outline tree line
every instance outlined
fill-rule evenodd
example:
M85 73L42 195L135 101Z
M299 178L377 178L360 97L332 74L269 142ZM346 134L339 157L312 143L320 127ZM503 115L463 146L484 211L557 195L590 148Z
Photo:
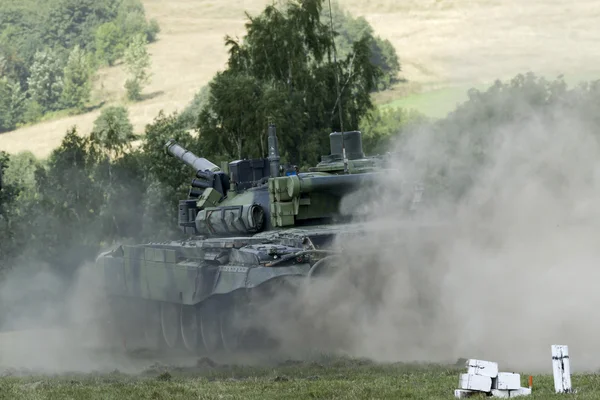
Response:
M531 74L518 76L507 82L497 82L486 91L470 91L468 100L445 118L434 121L404 110L382 110L374 108L370 94L378 88L385 69L374 61L373 36L365 35L353 41L347 53L333 60L334 43L331 39L321 0L290 2L287 8L267 7L260 15L249 18L244 41L226 39L229 56L226 68L215 76L183 113L159 114L138 138L134 133L125 108L117 106L105 108L87 136L72 128L47 160L39 160L27 153L16 155L0 154L0 167L3 171L3 184L0 194L0 267L9 267L24 259L43 260L68 276L82 263L93 259L98 252L116 242L134 243L180 237L177 222L178 200L186 198L193 171L175 159L164 154L163 145L170 138L174 138L191 151L214 161L266 156L266 129L269 122L277 123L283 161L305 166L318 162L320 155L328 153L328 134L333 131L360 129L364 134L365 149L368 153L388 151L391 140L418 134L423 130L433 132L445 151L427 172L427 183L446 188L459 196L472 184L473 174L492 150L494 133L524 118L523 103L528 113L539 115L558 105L567 105L581 113L580 118L593 129L600 129L600 121L591 110L600 101L598 84L568 89L562 80L548 81ZM458 151L467 144L473 152Z
M42 2L34 0L5 0L2 5L2 17L0 21L0 132L12 130L24 124L37 122L47 114L61 111L82 112L89 106L92 81L95 71L102 66L111 66L119 59L129 55L128 65L134 65L126 86L130 99L138 99L140 89L146 77L140 74L139 60L147 60L138 49L155 40L160 30L158 23L154 20L147 21L144 8L139 0L49 0Z

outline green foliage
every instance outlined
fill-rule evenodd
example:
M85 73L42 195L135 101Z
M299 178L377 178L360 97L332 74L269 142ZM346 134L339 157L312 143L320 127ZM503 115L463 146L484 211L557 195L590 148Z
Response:
M265 153L264 127L266 116L263 109L258 108L265 94L262 85L250 75L228 71L223 73L218 73L210 84L210 96L207 106L200 112L201 130L203 148L207 149L216 158L241 159L248 154L260 155Z
M49 159L47 168L39 169L36 178L39 195L36 223L36 234L42 237L45 244L43 248L39 248L34 256L47 260L49 264L57 267L67 276L72 276L73 271L84 261L99 249L96 219L102 204L104 187L91 177L97 157L89 139L78 135L76 129L72 128L67 133L60 147L53 151Z
M44 111L58 110L59 102L63 89L63 71L64 65L61 59L55 54L49 51L40 51L35 54L28 81L30 99L40 105Z
M28 72L28 67L25 60L18 53L15 46L14 39L11 34L12 29L6 29L0 36L0 77L16 82L23 86L27 84L26 79Z
M16 211L15 203L20 191L20 187L11 182L6 176L6 172L9 166L10 158L8 154L4 152L0 152L0 273L9 267L12 260L20 253L17 236L18 232L13 222Z
M390 147L392 141L404 132L415 126L423 123L427 121L423 115L415 111L398 108L385 108L387 109L378 108L367 115L360 124L360 130L363 135L363 148L366 154L381 154L387 151Z
M45 44L54 48L71 49L77 46L86 49L94 50L94 32L99 25L116 17L114 9L116 1L112 0L99 1L95 0L50 0L48 10L41 18L45 27L42 37Z
M333 28L337 35L335 40L338 56L343 58L348 56L352 51L352 44L362 39L366 40L370 49L371 53L370 61L381 69L382 73L378 80L376 90L385 90L398 80L397 76L401 69L399 59L395 49L389 40L380 37L375 35L374 30L367 20L361 16L355 18L348 12L342 9L337 2L332 2L331 16L328 10L322 14L322 21L329 27L332 18L333 22Z
M160 32L160 26L157 20L153 18L153 19L150 20L146 30L147 39L149 43L156 41L157 37Z
M112 106L103 109L99 117L94 122L93 130L90 137L93 143L97 144L102 150L106 151L109 155L116 156L122 155L125 149L131 149L131 141L137 139L133 132L133 127L129 119L128 112L126 108L122 106Z
M4 170L2 174L2 184L0 190L0 271L3 266L9 268L20 257L27 252L28 246L27 240L33 236L30 229L35 226L35 217L40 211L36 202L38 198L36 179L36 171L42 166L32 153L26 152L9 157L5 154L0 153L0 168Z
M3 184L10 185L23 189L19 194L24 195L34 190L35 188L35 171L41 164L31 152L23 152L12 156L11 156L6 165L6 169L3 176Z
M138 101L142 99L141 93L142 89L139 81L129 78L131 79L127 79L124 86L126 90L127 95L127 99L131 101Z
M2 54L2 68L4 75L20 83L25 90L29 73L29 68L33 61L35 53L44 47L42 36L45 27L42 20L43 15L49 13L49 2L38 2L31 0L7 0L2 2L2 18L0 18L0 54Z
M147 50L146 39L143 34L136 34L131 42L125 52L124 59L129 77L125 83L125 87L127 91L128 100L140 100L143 86L149 83L151 74L148 70L150 68L151 64L150 56Z
M131 145L134 135L124 107L111 107L104 110L95 122L92 134L87 137L79 136L75 127L67 132L60 147L55 150L46 163L40 163L33 155L26 153L9 158L3 152L0 156L0 165L4 170L5 181L0 194L0 262L12 266L19 257L43 260L67 277L85 261L93 259L102 246L129 239L138 241L178 236L177 201L186 196L191 175L189 169L164 154L163 145L171 136L198 152L197 143L190 135L177 115L164 116L162 112L148 128L139 150L134 150Z
M12 81L6 78L0 78L0 132L8 131L14 129L17 125L23 121L23 115L26 104L26 97L21 88L18 82Z
M117 26L114 22L108 22L98 27L95 38L96 52L96 57L100 62L109 66L113 66L116 60L122 56L124 52L124 44L122 40L121 34Z
M139 238L143 229L145 214L140 209L141 198L146 191L147 184L144 178L145 173L143 156L138 151L123 154L113 161L106 159L102 160L98 165L95 172L94 179L102 184L104 189L102 202L97 217L98 225L101 229L98 233L98 239L105 243L113 243L113 241L122 241L128 238ZM151 218L151 225L155 222Z
M91 87L91 76L92 70L90 58L87 53L77 45L71 52L64 71L64 84L61 101L65 108L74 108L79 110L83 110L85 105L90 99Z
M141 147L149 173L162 185L170 187L175 191L182 190L181 194L186 194L183 192L189 188L187 180L191 179L192 175L189 168L173 157L166 156L164 152L164 144L171 138L179 142L180 144L199 155L206 154L196 141L187 130L183 122L176 114L166 115L161 111L152 124L147 126Z
M39 121L43 117L44 113L44 108L40 104L35 101L30 99L26 103L25 109L22 120L26 123L33 123Z
M27 97L25 104L13 101L10 107L7 99L0 100L0 132L17 128L19 124L35 122L41 119L45 113L50 113L65 109L83 111L83 106L89 97L91 81L96 64L88 57L87 68L83 67L83 56L78 63L72 58L71 68L64 69L76 48L103 64L112 65L123 56L126 46L139 34L149 41L155 41L160 28L156 21L147 21L142 3L138 0L48 0L41 2L34 0L5 0L2 4L0 23L0 78L16 84ZM17 86L11 86L14 94Z
M116 20L125 43L130 42L133 37L139 34L143 34L148 42L150 43L156 40L157 34L161 31L157 21L153 19L147 22L144 7L140 0L119 0L118 13Z
M270 121L278 126L282 157L290 162L304 165L316 162L321 148L326 147L328 134L332 131L357 129L359 121L372 107L369 93L376 85L381 70L369 62L371 54L367 39L354 42L350 53L336 64L331 60L333 44L328 26L321 22L322 0L311 0L302 2L291 1L282 9L268 5L261 15L251 18L246 26L247 33L242 44L228 37L226 41L230 54L227 70L217 74L209 84L210 96L198 119L201 147L215 156L232 157L256 157L265 155L265 128ZM336 78L339 78L340 96L337 95Z
M178 200L186 198L189 190L189 183L194 176L188 167L176 159L165 155L164 150L164 144L172 138L195 154L208 156L204 150L199 145L198 141L194 139L186 129L185 121L176 114L166 115L161 111L152 124L147 126L141 147L146 171L149 175L148 195L144 199L143 206L145 215L152 218L152 224L145 223L142 233L144 237L149 237L155 239L173 236L179 234L177 224Z
M99 26L96 32L95 41L97 58L101 63L111 66L120 58L125 54L127 47L137 35L141 35L150 43L155 41L160 30L158 22L154 19L146 21L144 8L139 0L120 0L119 3L116 18Z
M204 85L194 96L191 102L190 102L179 116L179 118L183 120L184 124L187 129L192 129L197 126L198 121L198 117L203 107L205 107L208 102L210 91L209 85Z

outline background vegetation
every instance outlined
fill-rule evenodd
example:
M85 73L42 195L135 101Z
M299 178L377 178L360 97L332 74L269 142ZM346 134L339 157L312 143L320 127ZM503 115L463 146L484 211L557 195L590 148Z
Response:
M518 102L528 102L531 113L543 112L554 105L563 103L585 111L600 101L597 83L569 89L563 80L547 81L533 75L520 75L508 82L499 82L485 90L470 90L467 101L446 117L433 122L419 113L393 107L375 108L371 95L392 83L400 68L399 58L386 42L376 37L366 21L334 9L338 63L333 63L333 43L329 35L328 14L317 0L312 0L284 9L269 6L248 22L244 40L228 39L225 43L230 53L226 69L215 75L182 113L159 113L140 136L135 136L127 109L119 105L104 108L90 132L80 132L74 126L47 160L39 160L30 153L0 154L3 183L0 193L0 270L9 268L24 260L42 260L68 276L83 262L94 258L97 252L117 241L136 242L177 236L177 201L186 197L191 170L163 153L162 145L171 136L191 150L216 162L226 159L265 156L266 124L276 122L284 160L303 166L314 164L327 147L327 133L337 129L360 129L364 135L364 146L367 153L388 151L390 139L423 129L433 130L448 144L449 155L462 139L474 142L473 162L484 162L493 132L523 118ZM130 97L135 99L148 78L149 58L143 44L156 38L157 24L147 21L138 0L109 0L99 1L51 0L35 13L32 1L9 0L1 23L2 80L0 84L0 124L22 124L26 115L39 115L64 107L81 107L88 93L93 66L114 64L121 59L128 61ZM457 191L467 190L469 171L456 169L450 158L445 169L431 172L432 181L443 184L447 174L464 174L466 184ZM593 112L582 113L582 120L595 130L600 124ZM340 80L341 98L337 94L336 75Z
M158 22L146 20L144 8L139 0L50 0L42 2L34 0L7 0L2 3L0 23L0 132L12 130L24 124L36 122L49 113L61 111L68 113L82 112L89 106L92 78L97 68L104 65L114 65L126 52L131 43L142 38L144 43L154 41L159 31Z

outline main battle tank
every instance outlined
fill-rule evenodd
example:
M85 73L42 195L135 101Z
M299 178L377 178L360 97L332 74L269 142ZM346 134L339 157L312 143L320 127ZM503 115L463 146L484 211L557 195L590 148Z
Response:
M339 207L344 196L380 183L386 157L378 156L367 157L362 151L361 131L330 133L330 154L322 156L322 161L304 173L295 167L281 165L275 126L271 125L268 130L268 158L236 160L221 168L209 161L195 155L170 139L165 146L166 153L181 160L196 172L188 198L179 203L179 225L187 240L136 245L122 245L97 257L97 267L102 273L105 291L110 300L112 316L125 346L159 349L182 349L187 352L210 354L273 345L267 332L261 332L261 322L252 316L255 309L281 291L294 291L301 284L327 270L338 253L331 247L337 235L358 229L353 224L352 215L343 215Z

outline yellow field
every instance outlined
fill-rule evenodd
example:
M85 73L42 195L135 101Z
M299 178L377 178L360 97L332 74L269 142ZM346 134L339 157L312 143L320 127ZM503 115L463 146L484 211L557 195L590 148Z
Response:
M600 61L600 29L597 24L600 13L600 3L595 0L583 0L573 3L555 0L416 0L338 0L355 15L364 15L382 37L390 39L398 51L403 67L402 75L428 89L437 89L457 84L475 84L531 70L552 78L561 73L590 76ZM151 122L161 109L168 113L183 108L216 71L223 68L227 57L222 38L227 34L243 35L246 9L252 14L260 12L269 0L212 1L206 0L143 0L149 17L158 19L162 29L158 42L151 44L153 81L145 90L146 100L129 106L130 117L137 132L141 132L146 124ZM53 120L0 135L0 150L15 152L28 150L43 158L58 145L69 127L77 125L81 133L88 134L99 111L88 114ZM100 72L95 83L94 99L107 99L107 104L121 101L125 93L123 87L125 78L122 68L118 66ZM385 100L394 100L394 92Z

